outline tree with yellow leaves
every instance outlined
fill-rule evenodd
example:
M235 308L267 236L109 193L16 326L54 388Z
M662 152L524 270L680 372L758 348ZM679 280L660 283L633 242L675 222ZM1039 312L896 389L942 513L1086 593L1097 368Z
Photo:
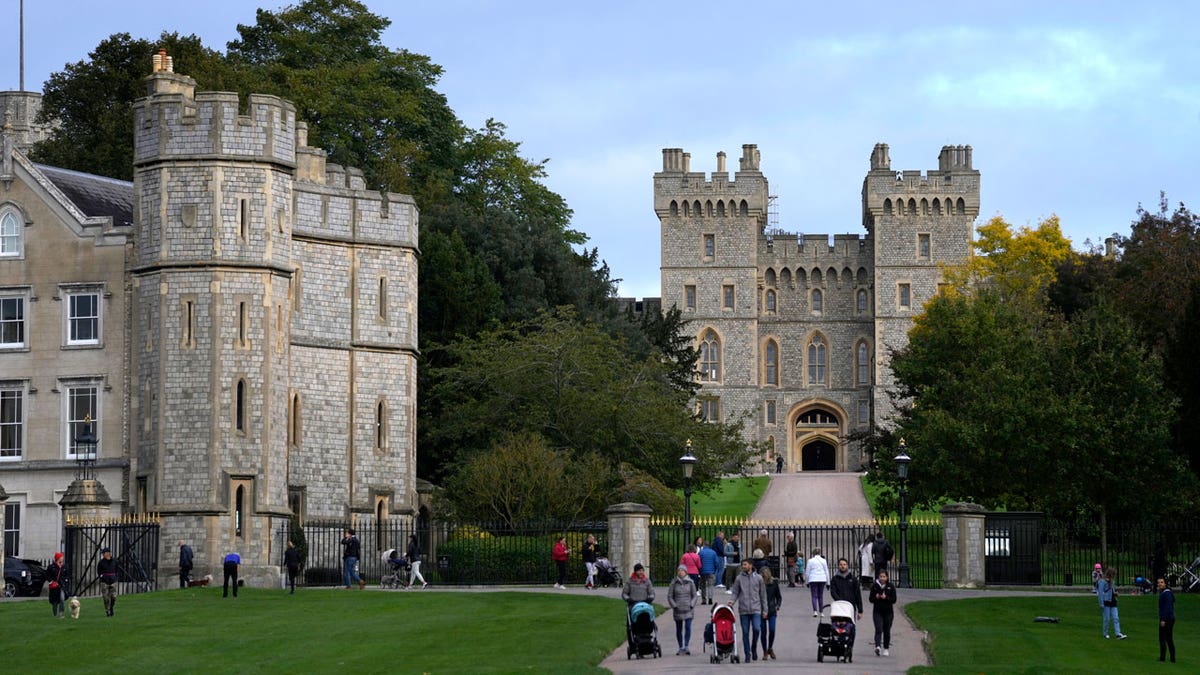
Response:
M947 281L960 292L974 286L986 286L996 289L1003 298L1015 301L1041 303L1051 283L1055 280L1057 267L1072 254L1071 243L1062 233L1058 217L1054 214L1043 220L1035 227L1023 226L1017 229L998 215L977 228L978 237L974 244L975 253L964 266L944 270Z

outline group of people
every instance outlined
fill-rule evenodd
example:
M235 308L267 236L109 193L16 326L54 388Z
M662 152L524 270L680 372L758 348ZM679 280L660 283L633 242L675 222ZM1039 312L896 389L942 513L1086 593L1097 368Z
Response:
M56 552L50 565L45 572L48 589L48 597L54 618L65 618L67 614L67 602L71 595L71 572L68 566L63 552ZM100 549L101 558L97 563L97 573L106 616L114 616L118 577L117 561L113 557L110 547L105 546ZM78 619L78 612L74 611L74 616Z
M1103 639L1110 639L1114 634L1119 641L1129 637L1121 631L1119 612L1118 593L1115 583L1116 571L1111 567L1105 569L1097 562L1093 576L1093 591L1096 595L1101 611ZM1173 636L1175 621L1175 598L1163 575L1157 575L1155 590L1158 595L1159 643L1159 661L1165 661L1169 652L1170 662L1176 662L1176 651Z
M812 549L812 556L805 565L806 582L810 591L814 618L820 616L824 605L824 591L828 587L832 601L848 601L855 609L855 621L861 620L864 611L862 596L862 583L850 567L849 561L845 557L838 558L836 571L831 573L827 562L823 556L821 547ZM894 620L894 607L897 601L896 587L891 583L887 567L890 557L885 555L879 559L873 560L871 568L874 572L867 598L872 607L872 616L874 627L874 651L877 656L888 656L891 643L891 631ZM883 539L881 534L874 542Z

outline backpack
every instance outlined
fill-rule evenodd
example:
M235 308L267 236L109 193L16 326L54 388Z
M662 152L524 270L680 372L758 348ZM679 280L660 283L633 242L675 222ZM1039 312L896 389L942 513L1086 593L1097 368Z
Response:
M877 545L872 551L876 563L886 563L892 560L894 556L894 551L890 543L885 540L881 549ZM879 550L874 549L879 548Z

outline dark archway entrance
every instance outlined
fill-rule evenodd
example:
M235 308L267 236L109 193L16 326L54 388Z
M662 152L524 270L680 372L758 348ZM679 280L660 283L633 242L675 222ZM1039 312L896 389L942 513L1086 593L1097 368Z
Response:
M802 450L802 471L832 471L836 469L836 448L830 443L824 440L815 440L805 445Z

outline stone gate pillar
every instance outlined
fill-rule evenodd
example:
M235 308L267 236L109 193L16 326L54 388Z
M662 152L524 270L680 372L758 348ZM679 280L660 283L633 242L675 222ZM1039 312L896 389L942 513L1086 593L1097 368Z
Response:
M942 507L943 535L942 549L943 563L943 586L947 588L981 588L985 586L985 509L980 505L968 503L951 503Z
M647 505L627 502L610 506L606 511L608 522L608 558L626 578L631 575L634 563L642 563L650 576L649 522L653 510Z

